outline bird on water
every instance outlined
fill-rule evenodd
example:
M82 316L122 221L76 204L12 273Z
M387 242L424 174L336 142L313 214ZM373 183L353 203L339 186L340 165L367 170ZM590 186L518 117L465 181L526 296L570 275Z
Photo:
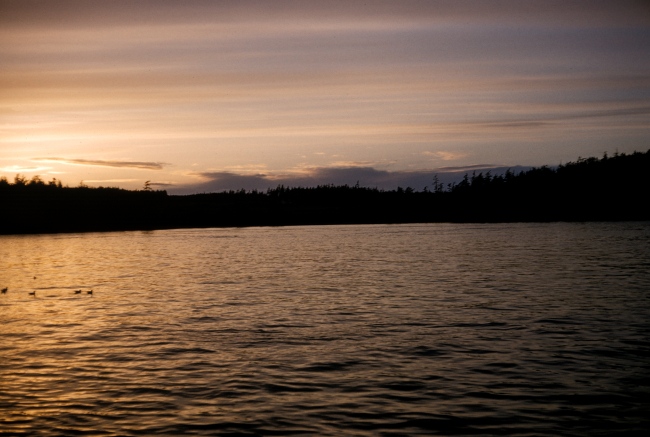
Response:
M79 294L83 291L81 290L75 290L74 292L75 294Z
M36 293L36 291L32 291L34 292L30 292L29 295L31 295L35 297Z
M8 287L6 287L2 289L1 292L2 294L6 294L7 290L8 292Z
M87 290L87 294L92 295L93 294L93 290L89 290L88 292Z

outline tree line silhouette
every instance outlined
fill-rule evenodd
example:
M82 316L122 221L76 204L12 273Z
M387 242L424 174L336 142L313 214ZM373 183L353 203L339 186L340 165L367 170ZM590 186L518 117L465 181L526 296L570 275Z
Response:
M434 176L431 185L419 191L410 187L384 190L353 185L322 185L314 187L286 187L282 185L262 191L231 190L222 192L178 196L151 189L148 180L141 191L116 188L92 188L82 183L75 187L64 186L56 179L46 182L36 175L31 180L17 174L12 184L4 177L0 178L0 203L2 207L0 233L44 233L201 227L379 223L448 222L586 221L650 220L647 205L650 192L650 151L629 154L584 158L554 168L545 166L515 173L508 170L505 174L478 173L466 174L461 182L444 185Z

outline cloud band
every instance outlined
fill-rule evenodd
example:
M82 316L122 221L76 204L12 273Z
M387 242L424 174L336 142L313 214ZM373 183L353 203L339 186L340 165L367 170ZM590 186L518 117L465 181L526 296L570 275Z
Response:
M163 167L171 164L156 162L119 161L98 160L76 159L52 157L53 158L30 158L33 161L58 162L71 165L96 166L118 168L130 168L144 170L163 170Z

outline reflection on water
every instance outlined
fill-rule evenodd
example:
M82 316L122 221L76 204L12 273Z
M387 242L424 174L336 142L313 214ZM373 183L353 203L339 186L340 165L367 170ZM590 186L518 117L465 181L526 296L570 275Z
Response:
M0 298L0 435L75 435L218 434L282 435L291 434L348 435L478 434L579 435L641 434L649 428L650 282L650 223L601 224L401 225L189 230L0 237L0 288L10 287ZM94 290L94 295L74 294L77 289Z

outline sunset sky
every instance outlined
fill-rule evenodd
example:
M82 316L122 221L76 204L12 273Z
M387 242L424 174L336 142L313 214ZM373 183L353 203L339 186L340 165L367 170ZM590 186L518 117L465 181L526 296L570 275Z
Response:
M433 174L460 174L467 170L560 164L582 157L650 149L650 3L643 1L462 1L78 1L0 1L0 175L12 180L16 174L62 180L64 184L140 188L149 179L155 188L181 193L324 183L345 183L388 188L410 185L419 190Z

